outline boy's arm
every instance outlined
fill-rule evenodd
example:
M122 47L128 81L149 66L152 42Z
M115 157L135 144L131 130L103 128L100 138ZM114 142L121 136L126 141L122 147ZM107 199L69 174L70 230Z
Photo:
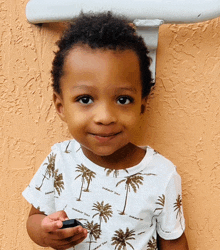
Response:
M173 240L165 240L158 236L158 250L189 250L186 237L184 233L183 233L181 237L177 239Z
M62 221L69 219L64 211L59 211L55 213L48 216L41 212L37 209L32 206L27 222L27 230L30 237L35 243L43 247L47 247L49 246L55 249L67 249L82 242L87 236L87 230L79 226L72 228L65 229L59 230L62 226Z

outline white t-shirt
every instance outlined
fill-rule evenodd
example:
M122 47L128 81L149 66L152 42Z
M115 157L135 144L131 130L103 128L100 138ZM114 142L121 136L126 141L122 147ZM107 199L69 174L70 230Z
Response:
M84 241L75 247L75 250L93 250L98 249L103 250L120 249L153 250L157 249L156 241L157 233L165 240L175 239L181 236L185 228L185 222L182 208L181 179L176 171L176 167L171 162L149 147L147 147L145 156L140 163L133 167L122 170L116 170L106 169L97 165L92 162L84 155L78 142L71 140L60 143L54 145L51 152L39 169L28 186L23 193L23 196L36 208L48 215L60 210L64 210L70 219L76 219L81 222L88 231L88 236Z

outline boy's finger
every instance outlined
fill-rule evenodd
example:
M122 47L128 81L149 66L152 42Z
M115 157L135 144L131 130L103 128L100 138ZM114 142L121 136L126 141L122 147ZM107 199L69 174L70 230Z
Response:
M55 231L60 228L62 227L62 221L56 221L46 220L47 219L43 220L41 225L44 232L48 232L47 233Z
M83 241L83 239L84 241L86 237L84 236L75 240L75 238L73 237L69 239L61 240L56 242L56 249L68 249L77 245Z
M86 235L87 235L87 230L81 227L82 226L76 226L78 227L64 229L60 230L58 230L56 231L56 235L61 239L68 239L68 238L70 239L74 237L77 237L77 239L80 237L82 237Z
M61 210L63 211L59 211L50 215L49 216L50 219L53 220L59 220L63 221L68 219L68 217L65 211Z

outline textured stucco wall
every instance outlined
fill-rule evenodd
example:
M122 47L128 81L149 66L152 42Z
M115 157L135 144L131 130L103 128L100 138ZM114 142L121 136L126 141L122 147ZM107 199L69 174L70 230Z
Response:
M149 100L149 105L146 116L145 136L141 143L150 145L174 162L177 166L183 182L183 199L187 228L186 232L191 250L219 250L220 240L219 214L220 198L220 128L220 18L210 21L198 24L176 25L164 25L160 27L157 69L157 85L153 94ZM28 0L0 0L0 111L0 181L1 185L0 200L1 217L0 222L0 250L27 250L36 250L41 248L32 243L26 232L25 223L30 207L20 194L25 188L54 143L69 138L65 124L61 123L55 113L51 100L50 71L53 52L56 48L54 44L63 29L63 24L46 24L41 27L28 24L25 17L25 6Z

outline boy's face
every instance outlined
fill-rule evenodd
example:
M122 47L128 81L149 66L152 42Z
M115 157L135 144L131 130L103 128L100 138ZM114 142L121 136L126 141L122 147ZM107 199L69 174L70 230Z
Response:
M61 80L62 95L54 94L54 101L57 112L63 121L67 123L70 132L75 139L80 143L84 153L88 156L90 155L97 156L109 156L129 144L133 142L137 129L140 125L140 119L145 102L142 98L142 89L139 62L137 55L131 50L117 51L98 49L95 50L85 46L79 46L72 49L66 57L64 65L64 74Z

